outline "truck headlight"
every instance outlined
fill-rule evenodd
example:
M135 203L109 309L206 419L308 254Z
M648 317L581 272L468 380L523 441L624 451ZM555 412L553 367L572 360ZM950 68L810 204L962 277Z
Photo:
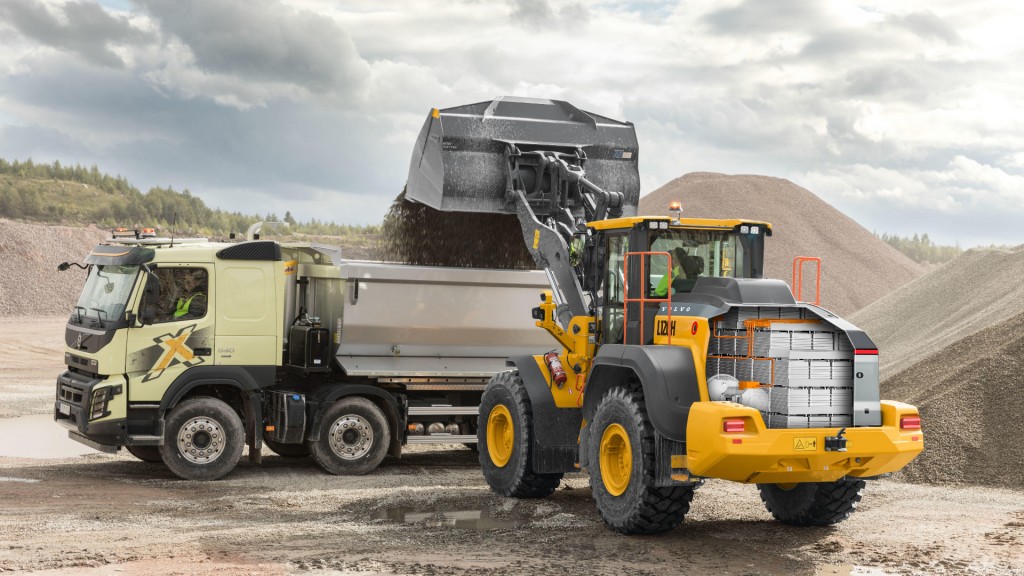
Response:
M114 395L121 393L122 387L118 385L116 386L107 386L94 389L92 393L89 416L89 420L95 420L109 415L108 406L109 402Z

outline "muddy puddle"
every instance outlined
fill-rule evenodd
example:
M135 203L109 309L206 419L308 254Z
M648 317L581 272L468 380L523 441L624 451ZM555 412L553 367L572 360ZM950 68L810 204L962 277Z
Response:
M410 507L396 507L380 510L373 514L372 519L385 520L398 523L420 524L432 527L440 527L447 526L462 529L484 530L513 528L522 524L522 521L514 519L503 519L493 518L486 509L445 511L419 511Z
M814 576L886 576L896 574L895 572L888 572L878 568L852 565L827 565L823 566L817 566Z
M51 415L34 415L0 420L0 457L30 458L37 459L60 459L96 453L96 451L69 438L67 429L55 423Z

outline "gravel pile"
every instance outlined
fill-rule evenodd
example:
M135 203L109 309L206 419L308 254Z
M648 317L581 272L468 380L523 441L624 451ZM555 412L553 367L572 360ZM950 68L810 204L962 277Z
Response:
M851 316L850 320L869 334L881 350L880 360L883 378L891 378L935 352L963 338L1024 312L1024 245L1014 249L973 249Z
M86 276L85 271L75 267L63 272L57 272L57 266L64 261L81 262L92 247L109 236L109 232L95 227L79 228L24 223L0 219L0 259L3 263L3 270L0 276L0 316L17 316L67 314L76 302Z
M533 269L535 264L525 245L518 218L514 215L454 212L441 212L422 204L406 201L404 190L395 200L383 222L381 260L431 266L468 267L510 269Z
M1024 436L1024 397L1020 386L1024 370L1024 245L1008 250L975 248L855 314L851 320L872 335L881 350L883 396L917 405L921 410L926 436L926 452L902 474L915 481L963 482L1024 488L1024 445L1018 439Z
M925 269L879 239L870 232L807 190L787 180L763 176L692 173L678 178L641 198L639 214L667 214L669 201L680 200L684 217L739 218L766 221L773 225L773 234L766 246L766 276L791 282L793 258L797 256L817 256L822 258L822 305L840 315L850 314L923 274ZM805 268L804 299L813 299L813 264Z

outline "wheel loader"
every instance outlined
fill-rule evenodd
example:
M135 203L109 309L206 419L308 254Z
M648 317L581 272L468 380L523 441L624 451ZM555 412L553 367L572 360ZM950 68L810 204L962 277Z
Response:
M780 522L804 526L830 525L847 518L857 505L866 481L900 470L923 450L921 420L914 406L879 399L878 348L864 332L821 306L797 301L785 281L764 278L764 255L772 224L755 220L687 218L680 214L637 216L639 147L633 125L581 110L564 101L507 97L430 112L413 151L406 198L443 211L517 214L526 246L551 283L529 313L558 345L547 354L508 358L508 369L489 380L479 410L478 445L483 474L493 491L504 496L526 498L550 496L566 473L587 469L597 510L609 528L628 535L668 531L683 522L696 489L711 478L756 484L767 509Z

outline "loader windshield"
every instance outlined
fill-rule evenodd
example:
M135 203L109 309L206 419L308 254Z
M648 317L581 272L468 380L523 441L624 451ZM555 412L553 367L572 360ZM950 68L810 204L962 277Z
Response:
M671 277L667 277L666 262L664 258L651 258L651 282L655 289L655 295L663 296L670 284L674 286L674 291L689 291L697 277L752 278L747 252L749 243L732 231L721 231L678 229L660 229L651 231L651 251L669 253L672 257Z
M89 275L77 304L72 312L70 321L75 324L81 324L99 327L108 327L123 320L128 298L135 283L139 270L139 266L101 265L93 265L89 271Z

